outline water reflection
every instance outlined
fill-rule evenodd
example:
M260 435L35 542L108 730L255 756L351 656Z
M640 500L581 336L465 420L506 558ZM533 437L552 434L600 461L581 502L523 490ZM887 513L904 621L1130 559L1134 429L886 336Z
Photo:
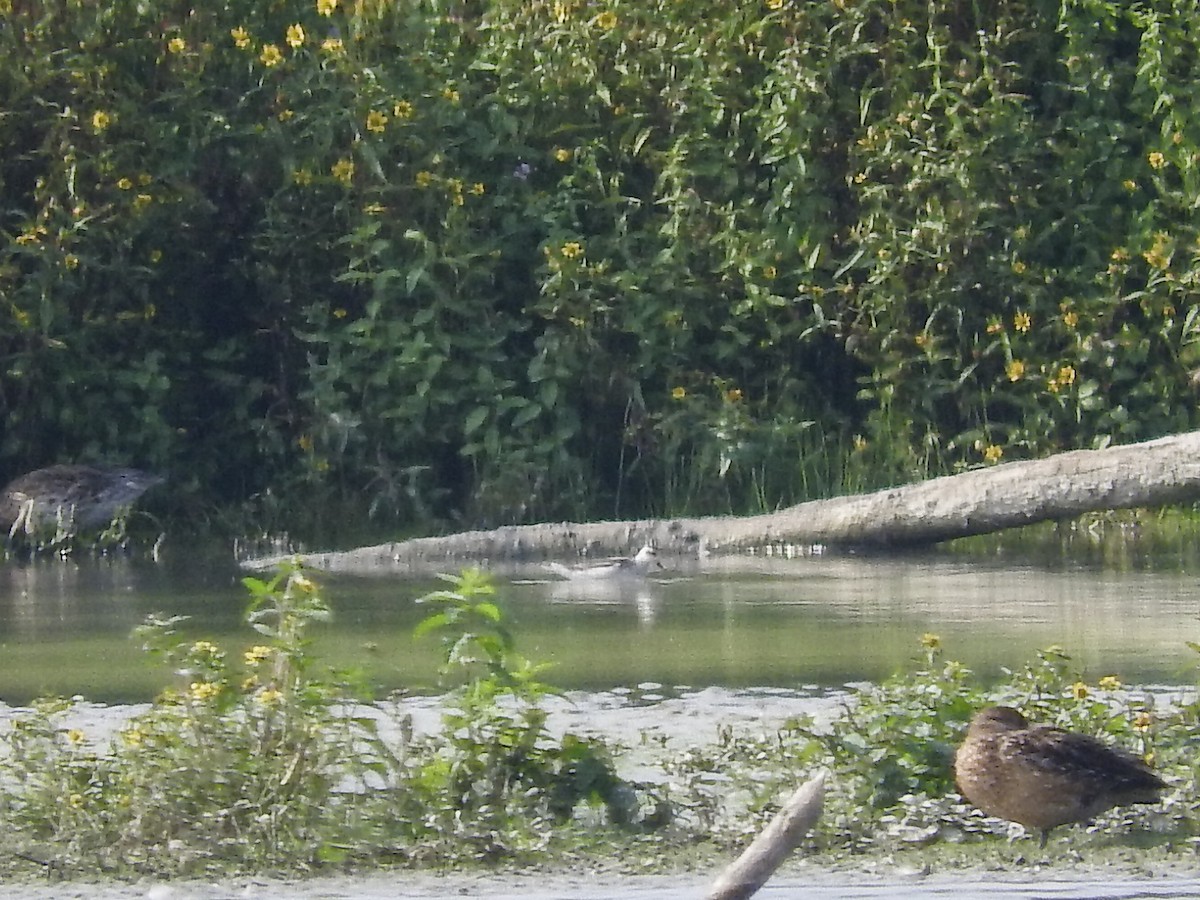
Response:
M1200 587L1190 571L1115 571L1093 566L1039 567L931 554L890 558L849 557L664 559L666 570L644 579L552 580L541 567L509 567L498 574L498 594L523 656L553 662L553 682L563 688L606 689L645 681L673 685L769 686L826 685L880 678L912 666L922 632L940 633L948 657L960 660L987 678L1031 661L1039 648L1060 643L1089 679L1114 672L1127 681L1191 682L1197 657L1185 641L1200 640ZM253 636L240 622L246 594L231 560L180 560L158 566L133 559L83 559L6 565L0 569L0 701L43 690L133 700L153 694L163 674L135 666L139 651L129 632L152 612L191 616L190 632L249 644ZM318 651L334 665L361 669L381 688L435 689L439 646L433 639L414 640L413 628L429 611L414 599L439 584L427 578L322 576L334 613L333 623L316 631Z

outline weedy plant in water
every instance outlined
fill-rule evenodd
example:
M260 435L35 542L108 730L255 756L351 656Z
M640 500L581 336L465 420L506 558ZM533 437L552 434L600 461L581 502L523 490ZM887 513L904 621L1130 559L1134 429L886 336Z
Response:
M517 654L489 579L475 570L450 578L451 588L420 599L434 608L417 633L439 635L446 650L442 672L454 681L439 734L413 739L410 720L390 721L355 678L316 666L310 643L310 628L330 616L319 587L296 566L288 565L270 580L244 579L251 596L246 617L259 642L232 657L214 642L181 635L181 617L152 617L135 632L147 651L165 660L180 679L142 712L128 719L107 744L67 724L83 698L42 700L13 719L0 751L0 812L8 826L1 838L0 871L37 864L66 873L139 872L174 875L214 871L298 870L342 862L488 860L543 848L582 803L597 806L614 826L649 825L637 815L644 802L656 807L655 798L618 778L605 746L569 735L555 740L547 731L540 701L551 689L539 679L543 668Z
M545 845L555 827L568 822L581 802L604 810L609 823L624 827L636 823L645 791L618 778L608 751L600 742L568 734L557 740L548 733L542 699L555 690L540 679L547 666L531 662L517 652L500 607L492 600L495 590L488 576L472 568L457 576L442 576L451 586L418 599L434 610L415 630L418 635L437 634L445 652L440 673L454 684L443 713L443 730L434 749L417 765L412 783L421 798L429 831L442 837L439 856L455 856L464 852L479 859ZM661 808L656 797L647 801Z

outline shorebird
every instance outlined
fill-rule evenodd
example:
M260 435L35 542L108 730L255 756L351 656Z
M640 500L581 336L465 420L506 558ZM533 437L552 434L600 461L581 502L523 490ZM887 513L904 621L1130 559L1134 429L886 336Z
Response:
M655 549L647 544L642 547L633 557L624 557L612 558L603 562L577 567L570 567L558 562L550 562L545 565L552 572L570 580L619 578L624 577L644 577L649 571L662 568Z
M20 533L33 534L61 529L71 534L104 528L148 489L164 481L162 477L136 469L85 465L55 465L18 476L0 491L0 525L11 539Z
M1045 847L1051 829L1060 825L1084 821L1118 805L1156 802L1166 785L1140 758L1088 736L1046 725L1030 726L1023 714L1009 707L993 706L976 713L954 759L958 792L985 813L1041 831L1040 847Z

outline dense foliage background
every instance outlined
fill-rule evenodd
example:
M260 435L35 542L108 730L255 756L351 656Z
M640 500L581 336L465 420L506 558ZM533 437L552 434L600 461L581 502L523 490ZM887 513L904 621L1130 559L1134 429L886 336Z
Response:
M562 517L745 511L967 467L1194 428L1200 175L1197 3L1178 0L979 3L902 0L601 0L293 0L228 2L0 0L0 477L59 460L118 460L168 472L176 509L204 519L233 508L269 527L368 511L377 523L455 521L473 525Z

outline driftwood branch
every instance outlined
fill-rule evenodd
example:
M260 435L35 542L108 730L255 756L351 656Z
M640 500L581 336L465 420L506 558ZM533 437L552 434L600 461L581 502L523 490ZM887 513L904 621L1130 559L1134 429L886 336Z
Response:
M707 895L706 900L743 900L750 897L760 889L819 819L823 805L825 773L821 772L798 789L767 826L746 849L737 860L724 870Z
M1066 452L1042 460L1007 463L863 495L807 502L772 513L742 517L687 518L578 524L562 523L506 527L433 538L422 538L339 553L303 554L304 562L318 568L361 571L418 568L458 560L480 563L525 562L552 558L601 556L631 552L648 542L664 552L690 556L736 552L769 546L849 546L881 548L931 544L958 537L977 535L1047 520L1066 519L1097 510L1158 506L1200 498L1200 432L1192 432L1143 443L1100 450ZM268 568L287 556L247 562L250 568Z

